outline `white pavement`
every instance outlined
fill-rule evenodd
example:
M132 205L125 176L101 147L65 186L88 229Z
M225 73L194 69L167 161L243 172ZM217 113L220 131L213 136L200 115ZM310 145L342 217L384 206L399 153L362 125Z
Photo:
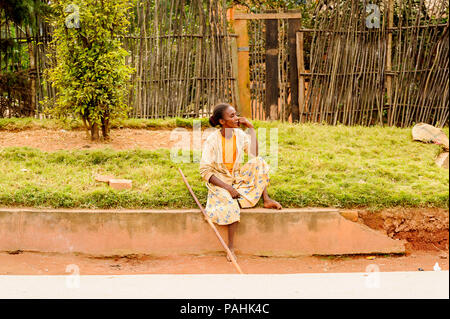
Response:
M430 271L418 272L379 272L357 273L302 274L258 275L229 275L225 274L209 275L127 275L103 276L86 275L78 276L74 275L60 276L0 276L0 299L21 298L64 298L110 298L187 299L220 299L242 298L257 299L266 299L339 298L449 298L449 271Z

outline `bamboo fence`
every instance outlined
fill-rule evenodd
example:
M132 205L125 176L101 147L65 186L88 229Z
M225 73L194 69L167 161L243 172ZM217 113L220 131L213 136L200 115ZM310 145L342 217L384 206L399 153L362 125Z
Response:
M51 26L36 15L38 28L35 30L11 23L7 21L0 22L0 43L3 41L11 41L6 50L0 50L0 81L8 81L0 86L0 117L38 116L43 117L43 107L41 103L46 97L52 104L56 95L56 91L49 82L44 79L44 70L52 66L56 61L50 61L51 53L55 51L50 45L52 30ZM8 77L7 74L12 74L12 77Z
M153 118L179 116L201 117L209 115L213 106L219 102L233 103L235 78L232 71L231 44L232 35L228 31L225 1L219 0L206 1L200 0L187 1L183 0L139 0L136 12L136 22L132 25L135 34L124 37L124 44L130 55L127 62L135 68L136 72L132 79L133 90L129 95L129 104L134 106L131 116L142 118Z
M219 102L235 103L236 90L234 84L236 77L232 69L231 45L233 36L229 31L226 15L226 0L138 0L130 15L132 19L128 35L123 38L123 44L129 55L125 62L136 70L131 80L131 89L128 96L128 103L134 108L129 116L140 118L154 118L178 116L200 117L208 115L215 104ZM51 107L55 100L56 93L49 83L43 79L43 71L54 63L54 48L50 47L51 31L45 22L40 22L39 32L35 35L19 33L13 36L5 32L13 28L20 31L20 26L4 25L2 35L22 46L32 42L34 48L27 52L35 57L36 67L26 64L13 68L29 71L29 79L36 77L36 82L30 85L37 88L36 95L37 102L34 107L36 116L44 117L42 102ZM1 101L15 101L15 104L26 104L20 96L9 95ZM20 116L12 112L6 112L8 116ZM10 105L10 109L18 109L14 105ZM0 112L0 117L6 115Z
M311 36L310 60L305 62L310 71L298 74L300 78L308 82L303 105L300 105L300 121L324 122L334 125L341 123L347 125L371 125L375 124L406 127L419 122L424 122L439 126L448 125L449 89L449 65L448 2L443 0L432 1L416 0L408 0L396 1L392 0L366 1L350 0L346 1L327 1L319 2L315 16L313 29L299 30L305 35ZM380 27L368 28L366 8L369 3L377 5L380 10Z
M299 122L325 122L329 124L409 126L420 121L439 126L448 125L449 105L449 3L444 0L317 0L314 12L310 12L310 25L303 24L297 32L297 57L289 53L288 40L289 19L278 19L278 119L288 121L292 118L289 64L297 58L299 84ZM176 116L193 117L208 116L215 104L222 101L236 104L237 88L235 35L231 31L226 15L226 0L138 0L133 12L129 33L122 41L129 54L125 62L136 69L127 101L133 110L129 116L139 118L156 118ZM2 73L8 70L26 74L35 99L35 116L43 116L40 101L54 102L57 93L43 77L43 71L56 62L47 55L55 50L50 46L51 28L41 21L39 31L33 35L15 25L16 33L11 34L9 25L0 25L0 40L15 41L32 55L27 61L17 61L6 66L4 62L13 60L0 53ZM251 20L248 25L250 60L250 83L252 119L267 119L265 102L266 74L265 47L265 20ZM23 96L0 92L0 108L24 107L30 100ZM378 28L367 28L368 4L376 4L380 11L380 24ZM0 116L18 116L13 112L0 112Z

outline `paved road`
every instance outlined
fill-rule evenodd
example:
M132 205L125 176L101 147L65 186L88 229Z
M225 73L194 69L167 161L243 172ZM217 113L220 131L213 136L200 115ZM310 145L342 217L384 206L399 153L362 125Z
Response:
M314 274L262 275L130 275L104 276L77 276L73 275L63 276L0 276L0 298L147 298L160 298L164 299L179 298L214 298L249 298L253 299L268 298L369 298L449 298L449 271L426 272L390 272Z

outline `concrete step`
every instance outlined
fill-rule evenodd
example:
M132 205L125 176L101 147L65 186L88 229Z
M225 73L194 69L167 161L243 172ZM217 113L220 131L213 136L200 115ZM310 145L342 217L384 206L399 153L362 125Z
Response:
M0 251L13 251L17 250L68 253L81 253L100 256L135 254L147 254L157 256L195 254L210 254L222 252L222 246L198 209L168 210L108 210L0 208ZM354 217L350 212L332 208L311 208L274 210L255 208L241 210L241 221L236 232L235 247L238 254L265 256L278 256L291 257L317 254L324 255L385 253L405 253L405 241L394 240L383 234L357 222L351 221ZM222 238L227 241L227 226L217 226Z

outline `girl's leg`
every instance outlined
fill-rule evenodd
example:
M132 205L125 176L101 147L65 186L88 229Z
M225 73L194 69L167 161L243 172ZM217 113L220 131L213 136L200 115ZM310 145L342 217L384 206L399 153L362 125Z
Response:
M230 193L226 190L220 187L207 183L208 191L209 189L207 202L205 207L205 211L211 221L219 225L229 225L240 220L240 209L237 201L232 199Z
M267 188L266 186L263 192L263 196L264 206L265 208L278 209L282 209L282 206L276 201L270 198L268 194Z
M234 247L234 236L238 223L239 222L235 222L229 225L228 226L228 245L229 249L233 251Z
M263 191L269 184L269 170L270 168L263 158L259 157L255 157L241 167L235 176L235 183L234 187L241 193L243 198L238 200L241 208L249 208L255 206L263 195Z
M228 226L228 246L230 250L236 259L234 252L234 236L238 223L239 222L235 222L229 225ZM227 254L227 258L231 263L231 261L228 257L228 255Z

